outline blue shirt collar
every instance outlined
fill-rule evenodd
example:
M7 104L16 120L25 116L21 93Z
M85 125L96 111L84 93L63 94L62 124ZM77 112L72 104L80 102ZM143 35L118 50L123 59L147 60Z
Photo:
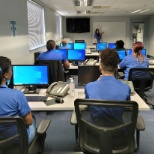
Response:
M113 76L103 76L99 79L102 80L111 80L115 79L115 80L117 79Z
M0 88L7 88L8 86L4 84L2 84L1 86L0 84Z

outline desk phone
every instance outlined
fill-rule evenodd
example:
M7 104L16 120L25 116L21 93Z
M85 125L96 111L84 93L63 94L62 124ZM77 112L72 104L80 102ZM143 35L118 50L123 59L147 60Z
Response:
M91 59L86 59L83 63L83 65L95 65L97 62L97 60Z
M48 94L46 95L54 96L58 96L63 97L67 94L69 90L69 86L66 82L60 81L59 82L55 82L51 84L48 88L46 92Z

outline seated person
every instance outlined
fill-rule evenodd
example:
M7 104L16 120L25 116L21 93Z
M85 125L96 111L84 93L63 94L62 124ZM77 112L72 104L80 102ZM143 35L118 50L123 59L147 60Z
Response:
M21 116L24 120L27 127L28 138L29 144L31 143L35 135L35 121L32 120L32 116L30 107L29 106L25 96L24 95L20 90L10 89L6 84L9 79L10 81L10 79L12 75L11 60L6 57L0 56L0 104L1 102L0 109L0 116ZM12 126L7 127L7 130L6 127L0 126L0 139L7 138L15 135L17 131L17 129Z
M124 46L124 41L122 40L117 40L115 44L116 44L116 48L114 49L125 49Z
M130 89L127 85L123 83L119 80L117 80L114 76L115 71L118 69L118 64L119 60L118 59L118 55L115 49L111 49L107 48L107 49L102 51L100 54L100 70L102 74L98 80L94 82L88 83L85 87L85 94L86 98L92 99L107 100L119 100L121 101L130 100ZM104 125L110 125L114 126L118 124L123 122L122 117L123 109L118 107L115 109L110 108L107 110L106 110L103 108L97 107L95 106L91 106L90 108L91 116L91 121L99 125L100 123Z
M48 40L46 45L47 51L45 52L40 53L40 54L37 58L37 60L61 60L64 66L64 68L69 68L70 66L70 64L66 58L67 57L64 57L62 53L56 52L55 49L56 46L55 41L51 40Z
M57 48L60 49L68 49L69 47L67 45L67 40L65 39L63 39L62 42L61 42L59 47Z
M63 47L67 46L67 40L65 39L63 39L61 43Z
M119 67L121 69L127 69L124 72L124 77L125 75L124 79L127 80L128 80L129 72L130 68L145 68L149 67L149 62L147 57L143 55L141 51L144 47L143 43L141 42L137 42L133 44L132 51L133 51L132 54L127 56L120 62Z

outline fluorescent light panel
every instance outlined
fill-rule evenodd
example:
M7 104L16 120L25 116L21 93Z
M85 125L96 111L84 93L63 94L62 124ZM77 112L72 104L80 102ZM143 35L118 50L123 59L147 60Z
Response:
M144 10L138 13L143 13L151 10L149 9L145 9L147 10Z
M136 13L142 10L140 9L137 10L130 13Z

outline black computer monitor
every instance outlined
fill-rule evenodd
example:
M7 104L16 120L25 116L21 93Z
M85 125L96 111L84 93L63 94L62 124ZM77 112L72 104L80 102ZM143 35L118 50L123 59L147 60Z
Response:
M100 77L101 73L99 69L99 66L89 66L81 65L79 66L78 67L78 86L85 86L87 83L95 81Z
M63 54L66 59L67 57L67 49L57 49L54 51L59 52Z
M49 85L48 70L48 66L46 65L13 65L12 67L13 83L14 86L25 86L28 88L23 92L26 93L36 93L36 86L47 86Z
M108 43L108 48L113 49L115 49L116 48L116 44L114 43Z
M124 49L120 49L122 50L116 50L118 53L120 61L122 61L123 60L125 56L127 56L126 50Z
M67 45L63 46L62 43L60 43L59 48L60 49L74 49L74 44L72 43L67 43Z
M127 49L127 55L131 55L132 53L132 49ZM142 51L141 51L144 56L146 56L146 49L142 49Z
M74 43L74 49L81 50L86 50L86 43Z
M105 50L107 47L107 42L99 42L101 43L97 43L96 46L96 50L98 51Z

